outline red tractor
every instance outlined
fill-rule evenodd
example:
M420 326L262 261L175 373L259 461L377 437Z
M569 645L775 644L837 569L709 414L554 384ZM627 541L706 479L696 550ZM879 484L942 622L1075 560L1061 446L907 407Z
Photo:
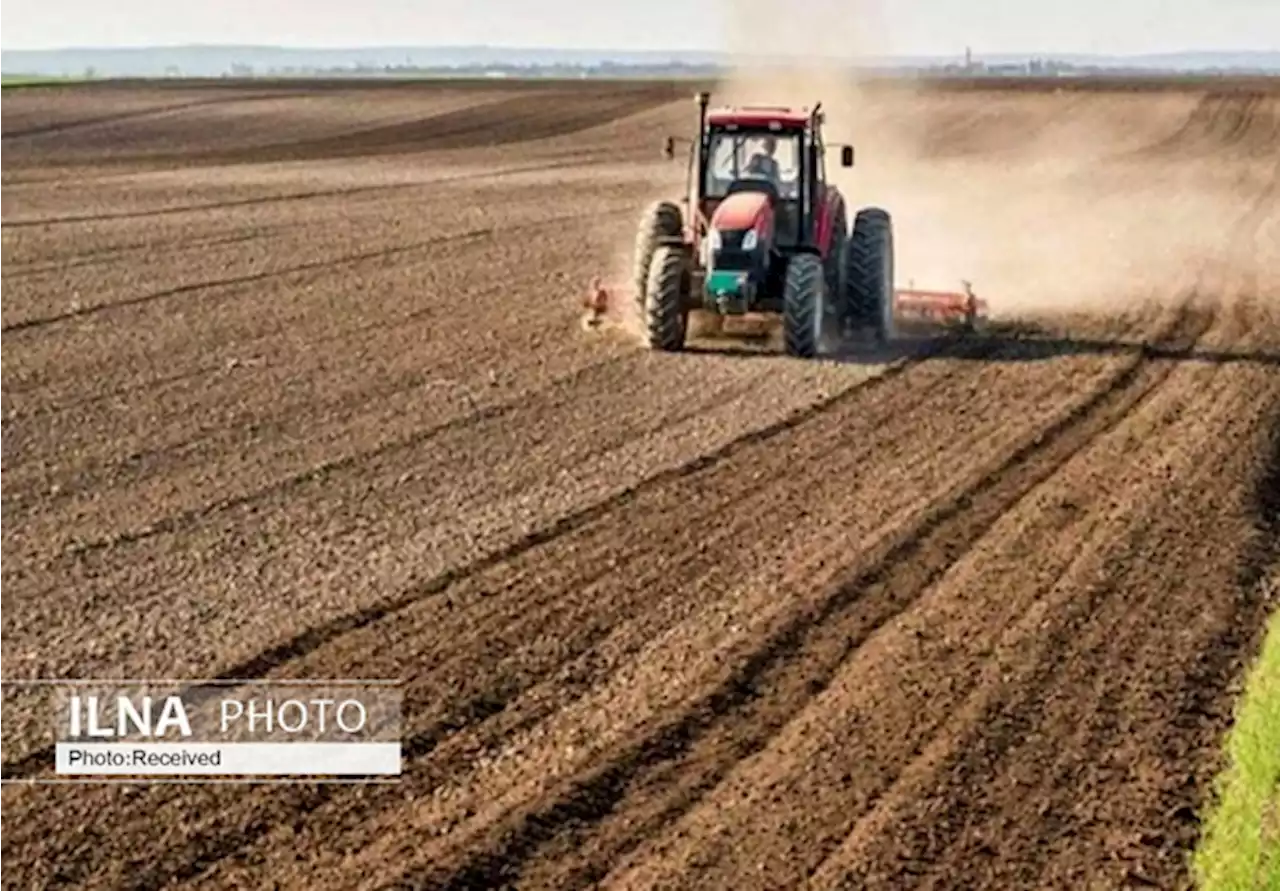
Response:
M781 313L786 351L801 358L815 356L825 333L872 327L881 338L891 336L893 313L893 236L890 215L879 207L858 210L850 230L845 199L826 179L821 105L809 110L751 107L708 111L708 93L698 93L699 129L689 154L688 196L681 202L658 201L646 209L637 234L633 285L650 348L671 351L684 348L689 311L702 310L721 315ZM853 166L853 147L842 145L840 166ZM673 158L675 138L666 139L665 154Z

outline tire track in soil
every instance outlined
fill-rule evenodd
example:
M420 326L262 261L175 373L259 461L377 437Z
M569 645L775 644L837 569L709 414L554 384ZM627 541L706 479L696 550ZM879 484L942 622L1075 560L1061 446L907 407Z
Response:
M10 499L6 520L21 509L46 511L55 504L75 513L69 501L92 496L105 479L110 478L109 490L123 490L134 484L139 492L182 462L194 467L206 457L213 466L219 451L235 454L281 431L280 442L305 435L304 414L310 412L325 418L328 428L367 403L377 404L417 389L438 388L445 382L429 366L408 362L402 371L364 388L323 393L283 402L265 419L257 409L221 414L190 424L189 435L149 447L122 450L82 464L77 470L59 474ZM47 552L57 562L45 562L45 569L65 568L85 553L144 540L158 534L176 532L223 512L281 492L280 475L248 494L225 466L216 470L216 476L227 476L227 487L210 485L209 467L200 468L198 485L184 488L202 498L184 498L170 517L148 510L119 534L95 535L88 517L107 514L103 504L96 504L80 515L75 528L59 534L54 523L44 522ZM438 434L456 429L451 425L438 426L428 414L422 419L434 425L423 435L399 436L385 447L368 452L364 443L339 442L334 449L310 449L314 456L288 462L285 490L290 477L302 482L320 479L363 453L372 458L415 450ZM431 307L355 327L394 323L400 326ZM466 393L467 401L485 400L485 394ZM325 442L325 430L312 430L311 435ZM63 543L70 546L59 560L56 555ZM505 284L484 293L501 294ZM374 428L383 419L369 415ZM494 417L486 413L477 417L477 422ZM485 295L477 292L472 299L476 303ZM108 490L105 501L110 504L113 493ZM329 339L338 338L341 332L328 334ZM33 544L35 530L27 530ZM315 340L313 348L325 341Z
M229 841L221 833L214 839L193 840L192 854L186 861L187 865L172 873L167 869L143 883L143 887L157 887L169 883L171 875L190 876L202 872L218 856L228 856L269 830L273 824L253 819L249 829L236 829L231 834L235 840ZM499 564L507 560L508 552L482 560L481 564L456 572L451 571L438 587L445 588L453 581ZM303 793L305 800L290 805L289 810L299 812L312 809L328 799L335 790L325 787ZM763 442L785 429L793 429L813 412L804 412L800 418L793 417L780 423L776 431L760 431L742 439ZM712 466L716 459L714 455L702 456L695 462L696 468L675 468L665 477L674 478ZM557 523L555 528L539 532L527 542L527 549L554 538L569 524ZM624 492L615 502L628 503L652 485L647 481L637 486L635 496ZM428 744L421 733L408 745L424 752ZM742 442L728 443L723 450L728 454L737 453L747 445ZM283 652L273 661L282 665L296 658L297 653ZM257 674L264 670L260 663L246 667L237 667L233 672L247 671L251 674ZM604 504L595 509L589 509L589 513L603 515L612 511L613 504ZM512 553L521 548L509 549Z
M1065 536L1080 543L1057 561L1055 577L1002 621L972 606L949 632L959 638L980 623L998 643L976 669L964 664L964 654L920 651L885 672L915 673L924 663L965 679L966 694L857 822L837 852L809 873L814 887L929 885L967 875L989 887L1181 886L1198 813L1218 762L1218 743L1230 720L1230 703L1222 696L1242 670L1242 655L1255 652L1267 605L1247 576L1256 546L1234 515L1236 494L1252 487L1256 513L1264 526L1274 467L1253 474L1250 466L1280 403L1280 390L1264 371L1180 362L1159 400L1134 413L1088 464L1081 462L1056 481L1049 503L1070 504L1062 529L1046 523L1043 512L1021 543L1003 541L1006 551L1053 551ZM977 604L997 602L996 583L976 577L965 598ZM1245 340L1259 316L1246 309L1231 337ZM1232 587L1237 552L1243 552L1246 576ZM1126 495L1119 501L1098 488L1103 479ZM945 621L935 616L921 616L918 625Z
M37 753L32 759L26 759L26 767L22 768L23 769L29 768L32 772L36 772L40 771L40 758ZM206 859L207 851L206 852L197 857L196 863ZM82 877L77 878L70 878L66 881L87 881ZM254 667L249 670L252 673L259 673L259 668ZM9 767L11 772L14 767L12 763ZM220 841L218 845L222 845ZM642 487L645 484L641 484Z
M1272 153L1277 120L1275 98L1260 92L1207 92L1192 110L1187 119L1178 130L1131 154L1137 160L1156 158L1194 158L1226 151L1266 157Z
M342 271L342 275L361 274L359 264L366 255L380 264L380 268L364 267L371 274L389 282L401 273L400 266L417 263L422 258L411 253L425 243L418 239L414 244L393 246L392 255L410 254L408 259L381 267L383 254L379 250L363 252L357 257L335 256L331 252L311 250L303 253L303 259L318 254L325 259L315 263L302 264L311 272L307 278L298 281L282 280L271 276L286 276L299 270L299 266L254 271L247 277L263 276L260 287L244 288L238 291L211 291L198 303L176 304L174 308L180 312L193 311L188 313L188 325L209 319L218 322L222 315L236 321L231 331L221 336L215 344L221 360L213 365L204 362L200 367L213 372L226 373L230 367L243 367L246 373L254 373L252 360L243 365L237 364L240 359L262 355L255 350L270 349L287 330L279 325L261 324L256 331L249 320L253 312L252 305L261 301L258 295L271 293L270 307L274 314L278 307L292 306L286 311L296 314L319 305L298 291L296 298L290 298L291 302L280 302L274 295L288 296L289 286L324 284L310 281L316 272L311 267L352 261L356 264ZM64 369L60 375L49 375L47 366L29 375L19 360L15 357L15 368L24 368L6 380L5 405L7 423L33 417L53 418L66 411L90 405L120 391L119 381L97 377L95 367L84 368L80 376L88 375L90 379L72 387L77 376ZM313 348L341 342L347 336L397 328L440 311L442 305L435 299L424 305L422 300L413 300L419 307L409 312L391 312L392 306L384 306L375 319L364 315L355 316L345 313L324 326L326 332L310 336ZM528 232L528 227L536 224L537 219L523 219L536 215L522 212L515 222L478 216L471 223L478 230L493 226L493 232L487 236L500 250L502 237L509 231ZM563 225L588 219L598 223L603 216L611 222L631 209L627 205L619 206L617 201L610 201L598 210L583 211L582 220L574 219L573 214L555 218ZM479 238L483 233L475 231L460 234L455 227L452 232L428 232L434 238L476 238L475 244L450 248L454 252L465 250L474 253L489 243ZM109 327L63 327L62 332L81 342L88 341L90 333L98 333L98 344L114 332ZM154 330L166 321L165 313L134 309L129 314L146 313L145 324L132 326L148 332ZM296 246L290 245L280 249L267 242L259 246L258 254L273 254L284 260ZM228 279L224 275L217 280L185 284L179 283L181 290L207 286L211 288L226 286ZM47 354L53 344L30 338L25 341L25 350L42 350ZM175 380L172 374L157 376L154 384L139 384L134 388L143 390ZM146 365L155 366L162 354L154 351L150 356L144 354L141 358ZM383 232L375 232L367 239L375 244L384 243L387 239ZM187 349L189 344L176 338L169 339L179 341L174 345ZM439 242L428 240L431 250L438 250ZM396 231L397 241L404 241L407 234ZM128 319L117 315L113 321L127 323ZM115 368L103 369L114 372L121 366L116 359ZM167 296L173 289L166 286L162 289ZM194 370L187 373L187 377L199 376ZM229 253L228 257L234 259L235 253ZM178 361L186 365L181 356ZM51 419L48 423L61 423ZM193 320L190 315L200 316ZM269 281L270 289L264 284Z
M5 414L5 422L27 419L76 410L104 401L152 391L170 385L227 371L225 361L196 367L182 372L134 381L107 391L92 393L70 400L36 405L26 411L12 410ZM352 336L382 329L397 328L433 313L438 309L432 305L405 312L392 318L363 321L334 328L328 333L313 339L312 345L317 348L340 343ZM131 463L137 458L132 454L123 460ZM26 393L25 388L13 387L14 391Z
M235 679L261 678L349 632L360 629L398 613L415 603L577 529L629 503L641 492L701 471L750 446L773 439L853 397L856 392L903 371L906 361L888 366L882 373L862 379L834 396L792 414L775 423L737 436L717 449L643 479L613 495L530 532L506 546L465 565L455 567L394 598L304 631L288 640L217 674L218 678ZM337 458L237 499L228 499L110 539L85 543L66 552L67 559L116 546L136 543L157 535L175 532L217 512L227 511L265 497L286 492L363 461L418 446L446 432L499 417L524 403L529 394L522 394L517 399L480 409L368 452ZM53 753L52 747L3 765L5 779L37 776ZM564 384L626 358L620 355L577 370L566 377Z
M111 478L115 487L140 484L170 459L190 459L193 454L218 451L225 447L244 448L246 438L278 436L303 422L316 410L317 402L284 402L282 409L265 419L250 409L233 418L195 430L183 438L128 452L87 466L59 479L57 497L42 499L41 511L75 496L92 491L101 477ZM429 367L411 370L368 389L348 391L320 403L327 412L348 416L358 408L413 391L430 389L442 385ZM520 397L514 397L496 405L488 405L423 431L426 439L455 428L453 424L469 420L471 424L500 417L518 405ZM226 371L226 364L217 364L162 378L149 380L139 387L119 388L112 392L80 400L78 404L118 397L136 391ZM320 347L371 327L399 325L435 311L433 306L408 312L395 319L349 328L315 340L312 346ZM554 387L622 358L617 355L581 368L563 378L553 378L548 386ZM225 499L184 512L206 517L233 504ZM111 536L84 543L77 551L120 543ZM163 521L169 532L189 524L169 518ZM394 451L396 444L422 445L406 437L384 447ZM250 501L270 493L270 486L245 497ZM37 410L7 418L6 422L39 414ZM476 400L470 391L463 390L465 400L475 406Z
M180 112L194 108L222 104L282 99L293 97L304 97L310 94L305 91L254 92L193 100L130 111L54 123L3 132L0 136L0 140L6 141L39 135L62 133L97 125L118 123Z
M20 278L61 273L67 270L97 266L107 266L121 261L130 254L150 252L177 252L182 250L203 249L233 245L277 236L286 230L281 226L264 226L251 231L242 231L225 234L179 237L149 242L133 243L86 252L73 259L64 259L44 263L14 264L4 273L8 278Z
M354 253L323 260L311 261L277 269L207 280L173 287L150 293L87 306L62 313L11 322L0 328L0 333L8 334L46 328L53 325L113 311L139 306L216 288L231 288L295 274L327 269L349 263L359 263L427 249L445 244L487 237L494 234L494 227L484 228L436 236L411 244Z
M7 219L0 222L0 228L11 229L54 226L81 223L107 222L130 219L145 219L187 213L203 213L207 211L231 209L268 204L310 200L318 198L343 198L361 194L396 191L407 187L401 184L389 184L313 190L284 194L164 207L135 211L126 211L64 216Z
M249 148L244 150L182 156L184 163L232 164L323 160L341 158L423 153L431 151L500 147L508 144L568 135L657 108L680 97L674 88L652 86L584 99L553 90L519 95L438 114L419 120L375 127L330 137Z
M88 552L137 543L159 534L176 534L220 513L243 507L372 459L421 448L435 438L501 419L544 395L596 377L603 369L634 360L634 355L616 355L584 365L567 374L553 378L536 390L526 390L501 402L480 406L471 391L463 390L465 400L473 407L462 415L382 444L371 450L347 454L323 462L242 495L220 498L124 533L76 542L60 555L70 561ZM108 475L117 489L126 487L131 476L139 486L170 459L187 460L197 452L241 447L244 431L251 428L254 438L284 435L316 407L317 402L293 405L264 422L250 413L243 422L230 422L218 428L194 433L191 437L156 448L133 452L59 481L57 496L41 499L42 511L94 490L95 478ZM409 372L370 390L353 391L323 405L331 417L417 390L435 388L439 383L429 369ZM596 449L605 453L623 447L631 435L630 431L593 442ZM665 417L662 426L676 427L701 415L703 407ZM754 380L733 392L724 392L728 400L743 396ZM60 560L44 562L45 569L58 568Z
M541 228L550 224L629 213L631 207L614 211L583 211L555 216L527 223L487 226L465 231L438 235L413 243L357 252L320 260L305 262L282 268L190 283L150 293L82 307L62 313L11 322L0 328L0 333L9 334L45 329L50 326L100 314L140 306L216 288L233 288L276 278L411 254L448 244L495 237L515 232Z
M798 614L769 637L716 688L678 717L668 721L583 775L557 785L532 807L518 810L482 838L469 840L462 863L405 873L398 888L455 888L496 887L515 881L548 845L571 865L558 864L553 883L559 887L588 887L602 879L650 831L658 832L686 812L738 762L762 750L775 733L823 691L844 661L879 628L904 611L1011 508L1083 449L1149 399L1176 366L1172 359L1154 359L1145 349L1084 402L1075 405L967 488L938 503L896 533L886 537L819 601L815 609ZM1214 317L1184 307L1172 326L1154 339L1164 349L1188 349L1210 325ZM592 836L614 814L612 843L601 844ZM643 801L653 790L666 788L672 800ZM632 795L641 799L639 806L626 803ZM645 814L637 827L636 810Z
M80 542L66 549L61 556L63 560L74 560L85 554L112 548L139 543L155 536L178 533L218 514L249 505L269 497L277 496L364 462L420 447L445 434L498 419L525 404L532 394L523 392L507 400L479 408L400 438L389 441L371 450L338 456L241 495L222 499L171 515L149 525L107 537ZM582 366L567 374L551 380L544 389L567 386L627 359L624 354ZM138 455L121 459L124 464L134 464L148 456ZM167 449L180 449L189 443L181 443ZM262 430L270 432L270 425L258 425ZM45 568L54 568L59 564L55 561Z
M498 692L480 692L474 700L460 704L457 710L441 717L439 723L416 733L407 740L408 751L413 758L428 754L447 736L461 727L476 722L481 722L501 714L514 697L520 694L520 688L508 688ZM236 842L228 842L225 837L207 841L214 849L199 846L187 863L209 863L212 854L242 847L246 839L238 834ZM319 790L314 797L308 792L305 803L298 802L297 809L313 810L329 799L329 791ZM496 743L514 730L510 725L494 729L491 742ZM955 373L965 376L975 366L957 366ZM268 819L254 824L266 830L272 821ZM561 589L559 584L548 584L547 588L553 592ZM603 574L609 571L602 559L599 573ZM579 588L590 580L579 579L574 588ZM536 715L524 719L517 727L536 719ZM523 609L534 609L536 604L525 602ZM184 869L179 875L190 876L190 871ZM260 666L253 666L251 673L260 670ZM977 358L977 353L969 352L970 357ZM469 755L474 756L475 752L468 748ZM832 448L838 448L838 443L834 443ZM157 878L156 886L162 882ZM580 565L582 555L578 555Z
M102 499L97 498L95 493L91 492L87 488L91 481L86 478L78 478L82 483L86 483L86 493L92 497L92 504L88 503L88 498L84 499L80 503L86 507L86 511L77 513L76 504L69 506L65 513L68 517L73 517L76 533L89 533L85 535L59 535L58 523L52 515L44 524L49 530L52 542L58 542L58 538L71 539L81 539L83 544L77 546L73 553L68 555L67 561L61 561L53 568L67 568L74 563L79 563L75 571L70 572L70 576L79 575L87 563L80 563L75 558L82 557L86 548L101 550L111 543L120 543L120 539L115 539L110 536L99 536L93 535L93 516L109 517L108 508L104 509L104 505L116 500L108 493L108 498ZM237 490L243 488L237 481L228 487L234 492L221 492L209 483L211 474L206 474L205 469L200 469L200 479L196 479L196 486L189 486L185 483L187 478L195 479L198 474L184 474L182 482L188 493L198 492L202 496L198 502L193 498L178 498L170 502L170 509L164 513L172 512L174 507L184 508L189 507L195 507L195 503L210 502L210 511L197 510L204 515L194 520L195 524L210 517L224 512L223 508L227 507L229 503L217 497L224 494L238 494ZM324 430L320 430L316 438L320 440L321 446L317 449L314 443L308 444L308 454L300 461L292 461L292 466L279 469L290 472L310 469L313 463L332 456L336 453L350 453L356 449L360 449L370 443L356 443L350 442L345 438L339 443L335 442L332 447L325 447L325 440L329 439ZM160 511L146 511L144 516L139 516L131 523L127 519L132 513L125 505L125 510L115 515L125 521L119 525L132 526L134 531L142 530L142 535L137 537L139 541L154 538L154 527L150 527L150 521L160 515ZM135 449L129 454L128 465L124 470L124 474L117 476L111 482L110 488L118 490L126 487L122 484L125 478L143 470L139 462L133 458L150 458L164 453L163 449L159 452L147 452L145 448L140 452ZM210 430L211 436L209 442L204 443L204 451L209 452L212 457L217 448L224 448L226 452L233 455L239 453L239 445L216 431ZM352 405L348 398L352 394L346 394L341 401L336 402L324 397L316 398L314 402L306 404L311 406L311 410L325 416L326 422L332 422L334 418L329 410L335 406ZM49 503L54 503L61 507L66 507L65 498L76 485L69 486L63 484L66 478L55 480L59 483L58 490L52 497ZM211 417L225 417L233 422L236 418L236 412L224 413L220 411L205 416L202 420L198 416L195 420L196 426L206 426ZM262 462L255 461L255 466L247 470L255 471L256 481L267 479L269 475L262 471ZM398 381L409 387L416 385L411 374L398 375ZM379 421L388 421L387 416L379 417L370 415L370 429L379 429ZM41 482L37 475L33 475L31 480L35 481L35 486L31 486L31 493L38 495L41 491ZM420 425L414 424L400 424L396 430L397 434ZM421 424L435 421L428 410L424 415L420 415ZM24 488L23 480L14 480L14 484L9 487L18 492ZM29 570L43 571L45 567L37 567L37 561L28 562ZM100 530L104 527L111 530L115 526L114 522L102 522L98 525ZM555 360L552 365L542 364L543 369L565 364L562 360ZM288 404L295 408L303 408L303 402L296 399ZM390 390L379 389L370 396L385 396ZM29 540L36 542L38 533L34 529L28 535ZM96 566L109 565L109 559L101 559L95 562ZM270 510L275 510L281 506L273 497ZM413 456L408 456L402 451L400 460L413 461ZM11 523L19 526L23 524L20 518L10 518ZM168 522L163 522L159 529L168 529ZM269 476L285 476L284 472L274 473ZM351 353L353 349L344 349L338 353ZM188 529L193 524L182 524L182 529ZM157 490L164 489L163 485L151 486ZM44 487L44 492L51 492L47 483ZM261 428L255 433L262 433L267 428ZM15 566L15 570L22 576L22 571ZM82 466L90 466L90 462L85 461ZM238 461L234 460L229 465L237 465ZM277 412L273 420L278 420L279 412ZM160 499L155 499L156 506L159 506ZM268 383L268 387L273 388L277 385ZM95 427L101 429L101 425L96 422ZM449 414L454 411L452 405L449 409ZM367 440L376 438L373 437L363 437ZM477 393L477 398L485 398ZM137 486L138 490L142 490L142 486ZM420 448L411 443L415 449ZM348 316L349 320L356 316ZM193 442L189 438L185 442ZM380 454L374 454L375 459ZM408 364L403 365L407 370ZM294 435L306 435L302 434L294 433ZM137 501L143 501L142 497ZM142 528L146 527L151 531ZM377 344L372 344L375 348ZM477 253L476 257L481 256Z
M14 229L115 221L130 219L144 219L189 213L200 214L210 211L227 210L271 204L330 198L346 198L358 195L385 193L405 194L448 184L584 166L581 157L520 165L500 166L484 170L450 174L429 180L312 190L276 195L260 196L138 210L51 217L19 218L0 221L0 229Z

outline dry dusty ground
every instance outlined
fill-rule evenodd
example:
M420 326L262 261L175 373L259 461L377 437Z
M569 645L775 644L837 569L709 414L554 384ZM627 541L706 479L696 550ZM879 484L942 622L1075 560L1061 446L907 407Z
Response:
M1280 94L1264 89L871 92L863 164L888 202L902 186L900 249L925 261L965 247L912 237L940 219L961 232L1019 317L977 340L934 343L910 354L806 363L715 341L682 355L649 355L618 336L583 334L575 302L591 273L618 270L638 207L681 179L655 152L662 129L689 127L685 86L100 87L5 92L3 122L3 677L403 677L407 697L404 778L397 786L4 786L5 887L872 887L1177 887L1240 671L1268 605L1258 579L1275 563L1280 473L1280 184L1275 153ZM50 775L48 716L5 710L5 777ZM1044 205L995 218L1001 196L1046 174L1060 178ZM1050 278L1089 309L1056 315L1025 304ZM1098 209L1083 227L1073 194Z

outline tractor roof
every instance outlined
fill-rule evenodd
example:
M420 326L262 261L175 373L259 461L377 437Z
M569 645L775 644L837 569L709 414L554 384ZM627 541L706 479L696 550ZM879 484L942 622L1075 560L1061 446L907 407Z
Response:
M783 129L801 128L809 124L811 112L806 109L796 109L780 107L741 107L717 109L709 112L707 118L708 123L713 126L724 126L735 125L748 128L764 128L775 127Z

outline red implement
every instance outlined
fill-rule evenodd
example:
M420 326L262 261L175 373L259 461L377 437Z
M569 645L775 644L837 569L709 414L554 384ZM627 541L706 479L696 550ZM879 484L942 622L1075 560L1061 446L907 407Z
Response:
M967 328L975 328L986 314L986 302L974 294L969 283L965 282L963 291L955 292L909 288L894 290L894 316L905 321L917 320L934 323L961 323Z
M896 321L949 325L957 324L974 331L987 315L987 303L974 293L969 282L963 282L964 291L948 291L907 288L894 290L893 316ZM598 276L592 279L582 300L585 311L584 324L592 328L600 326L609 314L612 302L611 292Z
M597 327L603 320L609 308L609 293L602 283L600 277L594 277L591 282L587 293L584 297L584 306L587 312L585 324L590 327Z

